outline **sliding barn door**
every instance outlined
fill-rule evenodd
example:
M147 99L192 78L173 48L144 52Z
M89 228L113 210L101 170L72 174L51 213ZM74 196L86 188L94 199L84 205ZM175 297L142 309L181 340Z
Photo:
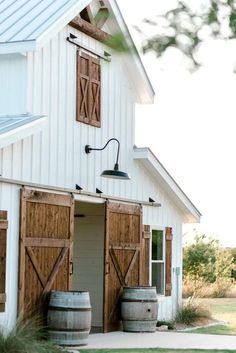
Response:
M105 253L105 274L104 307L104 330L105 332L119 329L120 323L120 316L119 312L120 302L119 302L121 293L124 286L137 286L141 284L142 269L141 268L141 255L142 233L142 213L141 206L137 205L129 205L112 203L108 203L106 211L106 230Z
M21 193L21 216L20 239L20 267L19 290L19 315L27 316L36 311L42 312L45 310L47 295L51 290L69 290L71 286L72 264L72 243L74 220L74 201L71 195L63 195L32 190L23 189Z

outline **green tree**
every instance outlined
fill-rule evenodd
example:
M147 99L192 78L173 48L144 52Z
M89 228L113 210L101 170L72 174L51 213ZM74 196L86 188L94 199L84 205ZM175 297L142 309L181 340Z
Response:
M226 39L228 40L236 38L236 0L203 0L199 1L179 0L174 8L168 11L164 15L159 15L151 19L144 19L143 22L155 27L155 34L146 37L143 43L143 52L154 51L159 58L169 47L175 47L181 50L187 57L191 59L195 66L199 66L199 62L196 57L197 50L206 37L211 37L219 39ZM141 25L135 27L139 32L144 33Z
M233 259L234 268L233 268L231 273L232 279L233 277L236 281L236 247L232 248L231 247L231 252Z
M188 245L184 247L183 256L183 270L184 276L189 276L192 280L196 281L201 279L207 282L214 282L216 278L215 273L215 266L216 258L215 256L218 245L218 241L214 239L210 239L205 236L207 235L201 235L197 234L195 237L195 240L193 244Z
M213 283L221 278L230 278L234 269L235 269L234 258L232 255L232 249L228 248L224 248L220 245L218 240L210 238L205 235L201 235L197 234L195 237L195 240L193 244L185 245L183 253L183 270L184 276L188 276L190 278L195 281L200 280L211 283Z

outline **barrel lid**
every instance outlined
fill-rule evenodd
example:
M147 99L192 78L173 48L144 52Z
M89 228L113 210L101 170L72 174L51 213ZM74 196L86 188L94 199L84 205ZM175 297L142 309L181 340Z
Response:
M154 286L126 286L122 288L125 289L152 289L156 290L156 287Z
M52 290L51 293L56 294L56 293L61 294L66 294L68 293L74 295L72 294L76 295L82 293L90 293L87 291L76 291L72 290L64 291L60 291Z

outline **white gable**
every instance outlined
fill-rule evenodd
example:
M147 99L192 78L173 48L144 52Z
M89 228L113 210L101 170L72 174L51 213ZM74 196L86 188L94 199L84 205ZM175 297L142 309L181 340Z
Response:
M91 3L91 0L5 0L0 3L0 54L18 53L34 51L40 48L56 35L64 27L88 5ZM142 63L137 51L131 51L126 60L131 79L134 83L134 87L138 88L137 91L140 103L153 103L154 95L154 91ZM115 0L104 0L104 4L110 9L114 20L114 29L122 32L127 43L131 47L135 47L118 6Z
M140 148L134 147L134 159L140 161L154 177L162 187L170 196L172 200L182 212L184 216L184 223L199 223L200 221L201 214L199 211L183 191L172 177L165 168L156 157L149 148Z

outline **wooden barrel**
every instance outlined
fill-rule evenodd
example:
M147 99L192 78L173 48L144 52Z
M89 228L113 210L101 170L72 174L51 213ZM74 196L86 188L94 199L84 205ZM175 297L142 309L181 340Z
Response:
M79 346L88 344L88 337L91 326L91 308L89 292L83 291L53 291L50 295L47 317L47 322L49 337L57 344L63 346Z
M155 332L156 328L158 309L156 287L144 286L139 287L124 287L121 302L121 315L123 326L123 330L127 332Z

